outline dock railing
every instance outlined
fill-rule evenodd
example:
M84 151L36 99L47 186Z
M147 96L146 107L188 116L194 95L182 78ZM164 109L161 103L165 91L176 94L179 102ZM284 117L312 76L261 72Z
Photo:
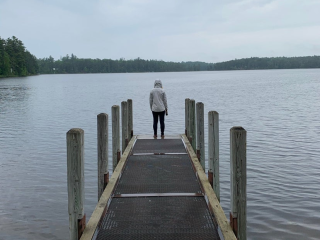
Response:
M194 99L185 99L185 133L181 137L185 145L203 189L209 210L212 212L217 222L221 237L226 240L246 240L246 210L246 130L241 127L231 127L230 132L230 177L231 181L230 188L231 193L230 222L228 221L220 203L219 158L219 114L215 111L208 111L208 176L206 175L205 162L204 119L204 104L200 102L196 103ZM120 149L120 113L118 105L112 106L112 159L113 173L110 179L108 169L108 114L102 113L97 116L98 154L98 203L87 225L83 207L84 197L84 158L83 154L84 140L84 130L76 128L67 131L67 156L68 178L68 196L69 230L71 240L90 240L95 239L99 225L108 208L115 188L120 178L127 160L132 150L137 137L133 135L133 116L132 99L121 102L122 134L122 156Z

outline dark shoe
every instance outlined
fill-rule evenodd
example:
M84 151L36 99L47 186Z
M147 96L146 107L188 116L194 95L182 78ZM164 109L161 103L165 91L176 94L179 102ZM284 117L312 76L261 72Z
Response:
M163 135L161 135L161 137L163 140L165 136Z
M152 136L155 138L153 139L157 139L157 135Z

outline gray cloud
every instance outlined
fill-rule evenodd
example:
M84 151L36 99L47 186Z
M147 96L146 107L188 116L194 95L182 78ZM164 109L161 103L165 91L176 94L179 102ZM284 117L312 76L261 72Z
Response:
M150 59L162 59L168 61L181 61L196 60L214 62L246 57L320 55L320 19L317 14L320 7L320 0L301 1L297 0L247 0L239 1L229 0L225 1L207 0L194 1L188 0L164 1L148 0L108 0L78 1L72 0L66 1L60 0L52 1L30 0L0 0L0 37L5 38L15 36L22 40L30 51L38 57L46 57L50 55L56 58L72 53L79 57L96 58L107 58L118 59L122 57L129 59L138 57Z

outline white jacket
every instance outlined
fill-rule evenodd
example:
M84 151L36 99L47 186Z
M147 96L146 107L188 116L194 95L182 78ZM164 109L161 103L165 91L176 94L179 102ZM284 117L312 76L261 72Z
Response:
M165 111L168 107L167 104L167 100L165 91L162 88L162 84L161 80L155 80L154 87L154 88L150 93L150 100L149 98L150 103L150 107L151 111L157 112L161 112Z

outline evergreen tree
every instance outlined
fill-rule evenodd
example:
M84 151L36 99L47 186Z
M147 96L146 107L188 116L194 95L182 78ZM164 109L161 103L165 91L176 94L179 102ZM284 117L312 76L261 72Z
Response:
M12 74L15 75L21 76L25 76L27 75L26 64L25 48L22 42L14 36L12 38L8 38L6 42L6 52L8 53L12 70Z
M5 40L0 37L0 76L2 75L6 75L4 74L5 70L4 68L5 62L4 62L5 60Z
M39 68L37 62L37 58L28 51L25 52L26 56L26 67L27 71L29 74L33 74L33 75L38 73Z
M39 69L38 66L38 61L34 55L27 51L22 41L14 36L5 40L0 37L0 76L8 77L9 76L26 76L32 74L37 74Z

